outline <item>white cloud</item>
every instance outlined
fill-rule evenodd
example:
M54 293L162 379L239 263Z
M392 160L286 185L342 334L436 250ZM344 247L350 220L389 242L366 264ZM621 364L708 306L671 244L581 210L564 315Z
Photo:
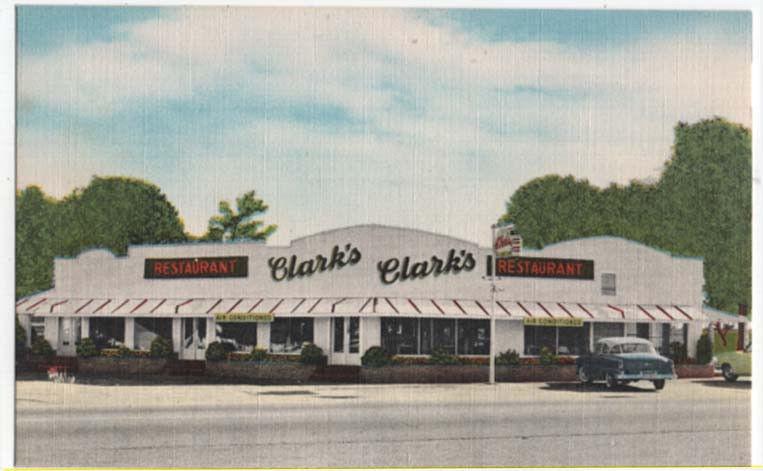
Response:
M364 124L358 130L328 132L316 126L260 119L227 123L219 136L176 136L180 154L195 165L178 164L169 172L157 172L147 164L137 170L158 183L179 206L192 232L202 232L218 201L255 186L268 198L274 219L284 227L308 226L316 230L366 219L446 231L462 237L484 239L480 229L498 216L511 192L527 179L547 173L571 173L600 185L656 176L669 153L674 123L719 115L750 126L750 49L724 40L666 36L588 50L547 42L484 42L457 29L424 23L401 9L182 8L171 16L123 26L124 38L114 42L66 46L44 56L19 57L19 91L21 99L104 119L141 99L192 99L220 89L273 102L319 103L347 110ZM126 169L104 143L87 142L78 153L67 140L86 130L73 130L65 137L29 133L19 150L19 181L60 178L59 188L90 168L108 174ZM79 167L28 157L40 153L60 156L63 162L74 163L76 155L97 155ZM515 86L543 88L548 94L508 93ZM449 220L447 229L427 226L442 224L442 214ZM402 90L409 107L398 105Z

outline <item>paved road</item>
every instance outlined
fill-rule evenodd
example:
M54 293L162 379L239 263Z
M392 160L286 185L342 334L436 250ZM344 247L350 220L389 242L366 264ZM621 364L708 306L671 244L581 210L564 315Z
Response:
M672 382L659 394L647 386L616 391L570 384L549 385L543 384L367 386L117 386L69 385L27 381L17 383L17 466L276 467L324 466L339 467L370 466L693 465L745 465L750 463L750 383L728 385L720 381L681 380Z

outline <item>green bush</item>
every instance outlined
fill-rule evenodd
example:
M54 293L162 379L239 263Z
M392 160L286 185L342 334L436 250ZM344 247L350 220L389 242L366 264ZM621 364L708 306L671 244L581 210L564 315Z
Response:
M172 343L170 340L160 336L156 336L152 341L150 347L150 356L154 358L170 358L173 354Z
M428 360L428 363L436 365L455 365L460 364L460 360L457 356L450 354L442 348L437 348L433 350L433 351Z
M705 330L700 337L697 342L696 351L697 351L696 355L697 363L703 365L709 364L712 360L713 356L713 344L711 339L707 331Z
M32 345L32 354L38 356L54 356L55 352L48 341L42 337L37 337Z
M520 361L520 355L514 349L510 349L504 352L498 354L496 358L496 365L519 365Z
M249 358L250 361L261 362L267 360L267 350L260 348L254 348L252 352L250 353Z
M98 355L99 353L94 341L90 338L86 337L79 342L76 347L76 352L78 357L87 358L93 357Z
M15 322L15 352L16 358L23 356L27 350L26 344L27 340L26 331L19 321L18 317L16 317Z
M549 349L546 347L542 347L540 351L539 360L541 365L547 366L557 364L558 360L557 356Z
M688 355L686 347L683 343L679 342L672 342L669 346L669 358L673 360L677 364L682 363L686 363L688 360Z
M321 348L311 343L306 343L303 347L300 354L300 362L307 365L318 365L325 364L326 358Z
M215 341L209 344L207 348L205 353L205 357L207 361L218 361L227 360L230 353L235 350L235 346L231 343Z
M363 366L376 367L380 367L388 365L392 362L390 357L381 347L377 346L373 346L368 349L364 354L361 359L361 363Z
M117 350L118 350L117 356L121 358L128 358L134 356L133 351L129 348L123 345L119 346Z

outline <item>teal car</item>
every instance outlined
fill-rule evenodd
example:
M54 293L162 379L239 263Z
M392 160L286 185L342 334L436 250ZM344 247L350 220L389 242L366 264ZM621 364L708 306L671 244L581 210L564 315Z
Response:
M752 376L752 350L750 342L744 351L723 352L719 353L714 357L715 365L720 368L724 378L727 382L733 382L737 380L739 376Z
M648 340L633 337L601 338L595 345L594 352L578 357L576 361L578 378L582 383L589 384L598 380L605 381L608 389L638 381L651 381L657 390L663 389L667 380L676 378L672 360L659 355Z

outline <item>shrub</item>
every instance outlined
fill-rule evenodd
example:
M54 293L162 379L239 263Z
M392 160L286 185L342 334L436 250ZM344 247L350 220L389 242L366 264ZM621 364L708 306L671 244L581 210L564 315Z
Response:
M150 356L154 358L170 358L173 354L172 343L170 340L160 336L156 336L152 341L150 345Z
M520 357L519 353L512 349L506 351L498 354L495 361L496 365L519 365L520 361Z
M460 360L457 356L447 353L444 349L438 348L434 349L428 360L428 363L438 365L453 365L460 364Z
M679 342L672 342L669 346L669 356L676 364L687 363L688 361L688 356L686 347L683 343Z
M119 357L124 358L128 358L133 356L133 353L131 349L123 345L117 348L118 354Z
M249 358L247 358L251 361L261 362L267 360L268 354L267 355L267 350L260 348L254 348L252 352L249 354Z
M379 367L389 365L391 362L391 358L381 347L377 346L373 346L368 349L364 354L361 359L361 364L364 366L375 367Z
M551 350L546 347L542 347L540 351L539 360L541 365L547 366L556 364L558 362L557 357Z
M32 354L39 356L47 356L45 357L54 356L55 352L48 341L42 337L37 337L32 345Z
M76 347L76 352L77 356L84 358L88 358L93 357L98 355L99 353L94 341L91 338L87 337L81 340Z
M697 342L696 351L696 355L697 363L703 365L709 364L712 360L713 356L713 344L711 339L707 331L705 330L700 337Z
M227 360L230 353L232 353L235 349L235 345L225 342L214 341L210 343L207 347L205 354L206 361L216 361Z
M17 358L22 356L26 353L27 349L26 344L27 340L26 331L19 321L18 317L16 317L15 322L15 354Z
M307 365L320 365L325 363L326 359L322 349L314 344L310 343L306 343L303 347L300 354L300 362Z

